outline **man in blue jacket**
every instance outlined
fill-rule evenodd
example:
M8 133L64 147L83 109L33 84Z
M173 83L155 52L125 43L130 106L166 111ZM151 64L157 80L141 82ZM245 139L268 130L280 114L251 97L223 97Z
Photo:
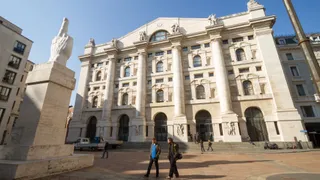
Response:
M153 162L155 162L156 172L156 177L159 177L159 167L158 160L161 153L161 148L159 144L157 142L156 138L154 138L153 137L152 142L150 149L150 159L148 168L147 173L143 176L145 177L149 177L150 171L152 167Z

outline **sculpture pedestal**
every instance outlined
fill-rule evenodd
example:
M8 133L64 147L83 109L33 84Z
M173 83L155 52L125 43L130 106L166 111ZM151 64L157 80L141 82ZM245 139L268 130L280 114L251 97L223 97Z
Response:
M242 141L239 130L238 122L238 118L237 114L233 113L232 114L228 114L222 115L221 120L222 120L223 136L223 141L226 142L240 142Z
M12 131L11 140L8 145L0 147L0 171L1 179L32 179L65 172L82 168L92 166L94 158L92 155L73 155L73 145L65 145L66 127L66 123L69 103L71 94L75 84L74 72L59 63L52 62L36 65L33 70L29 74L26 82L27 86L26 93L21 108L20 117Z
M173 137L174 141L181 142L188 142L188 134L187 119L185 115L177 117L174 117L173 122Z
M130 134L130 142L144 142L146 137L146 125L145 118L143 117L135 117L131 122L131 129L129 130Z

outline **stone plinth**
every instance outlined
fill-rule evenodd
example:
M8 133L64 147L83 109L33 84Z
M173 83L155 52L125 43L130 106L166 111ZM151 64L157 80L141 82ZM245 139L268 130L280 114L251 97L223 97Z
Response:
M229 114L226 114L222 115L221 120L222 120L223 136L223 141L226 142L240 142L242 141L241 138L238 125L238 118L237 114L233 113Z
M15 127L12 132L11 141L0 149L0 173L2 179L31 179L91 166L93 165L93 155L73 155L73 145L65 145L67 112L72 91L75 85L74 72L59 63L53 62L47 63L36 65L33 70L28 76L26 94L21 109L20 117Z

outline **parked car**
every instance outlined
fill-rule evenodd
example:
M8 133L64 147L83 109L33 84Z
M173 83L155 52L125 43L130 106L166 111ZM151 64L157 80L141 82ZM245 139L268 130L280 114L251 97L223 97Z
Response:
M101 138L95 138L94 141L90 141L90 139L88 138L79 138L74 144L74 149L77 150L92 150L94 151L99 150L103 150L105 145L105 141ZM114 149L123 144L123 142L121 141L108 141L109 145L110 146Z

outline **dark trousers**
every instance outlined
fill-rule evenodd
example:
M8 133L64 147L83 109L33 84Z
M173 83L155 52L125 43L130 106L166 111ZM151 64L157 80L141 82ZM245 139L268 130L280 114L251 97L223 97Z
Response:
M106 150L104 150L101 158L104 158L105 156L106 153L106 158L108 158L108 151Z
M212 152L213 150L212 146L208 146L207 152L208 151L209 151L210 148Z
M170 157L169 162L170 160L170 169L169 176L172 177L173 177L173 175L174 173L176 177L179 177L178 168L177 170L176 159L175 161L174 157Z
M156 171L156 175L158 178L159 174L159 168L158 159L153 159L150 157L149 165L148 168L146 176L147 175L151 174L150 173L151 167L152 169L153 161L155 163Z
M204 146L202 144L201 147L201 152L205 152Z

